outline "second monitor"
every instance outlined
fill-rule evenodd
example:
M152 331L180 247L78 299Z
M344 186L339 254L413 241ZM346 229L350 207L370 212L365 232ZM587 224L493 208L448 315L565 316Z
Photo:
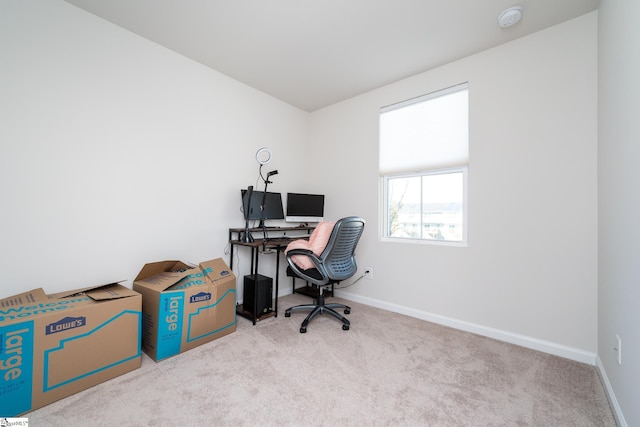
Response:
M313 222L322 222L324 215L324 195L316 194L292 193L287 193L286 222L298 222L302 223Z

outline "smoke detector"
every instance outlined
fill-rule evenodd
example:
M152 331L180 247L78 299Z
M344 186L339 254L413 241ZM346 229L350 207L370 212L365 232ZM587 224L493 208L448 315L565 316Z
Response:
M501 28L506 28L514 25L520 21L522 16L522 7L517 6L506 9L499 14L498 19L498 23Z

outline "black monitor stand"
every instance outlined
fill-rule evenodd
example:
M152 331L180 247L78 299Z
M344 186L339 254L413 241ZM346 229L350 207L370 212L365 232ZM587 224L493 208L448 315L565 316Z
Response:
M243 234L241 240L246 243L253 242L254 240L249 230L249 217L251 210L251 201L253 190L253 186L249 186L247 192L247 205L245 208L245 229Z

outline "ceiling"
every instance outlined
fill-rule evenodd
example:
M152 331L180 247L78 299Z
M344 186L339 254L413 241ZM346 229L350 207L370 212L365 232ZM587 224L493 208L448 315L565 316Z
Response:
M107 0L65 0L70 3L265 93L307 111L313 111L388 84L596 10L600 0ZM502 10L515 5L523 7L522 21L504 30L497 25L497 17Z

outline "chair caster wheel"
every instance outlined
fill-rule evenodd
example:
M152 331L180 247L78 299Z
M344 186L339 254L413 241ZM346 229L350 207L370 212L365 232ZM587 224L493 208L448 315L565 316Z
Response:
M287 311L285 311L285 317L290 317L291 315L291 313Z
M344 310L344 314L350 314L350 308L349 310L348 308Z
M349 330L349 326L348 325L344 325L343 324L342 329L346 331Z
M300 329L300 333L306 333L307 331L308 330L304 327L301 327Z

